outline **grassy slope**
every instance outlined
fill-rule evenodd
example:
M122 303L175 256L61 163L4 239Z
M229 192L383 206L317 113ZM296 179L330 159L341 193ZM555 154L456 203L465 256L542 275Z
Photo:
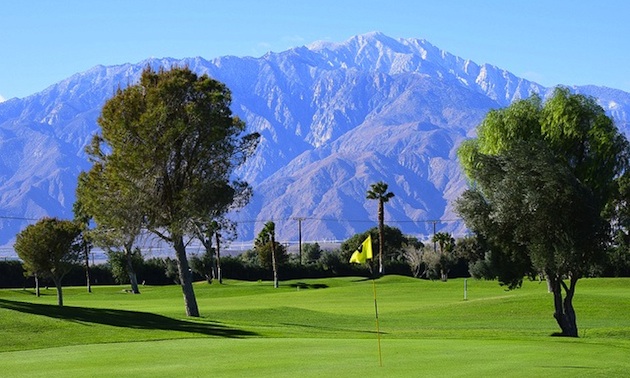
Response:
M389 276L376 281L384 367L378 367L372 282L349 278L285 282L279 290L266 283L228 281L224 286L200 284L195 286L202 318L194 321L183 316L183 303L179 287L143 287L141 296L126 294L121 287L95 287L92 294L85 293L83 288L64 289L66 308L57 308L53 291L41 298L35 298L29 290L0 290L0 366L12 375L46 376L53 372L69 376L105 376L134 374L138 376L211 375L229 376L250 375L254 370L258 376L328 376L336 373L344 376L387 375L495 375L499 374L577 376L619 376L630 370L630 300L630 279L592 279L579 281L575 303L582 338L576 340L548 337L557 327L552 317L552 302L544 284L529 282L520 290L506 292L494 282L468 281L468 301L463 301L463 279L444 283Z

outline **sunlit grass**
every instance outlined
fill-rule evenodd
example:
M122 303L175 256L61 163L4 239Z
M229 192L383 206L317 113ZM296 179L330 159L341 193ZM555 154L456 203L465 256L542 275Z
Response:
M413 376L424 375L453 376L520 375L543 376L621 376L630 369L630 291L630 279L587 279L579 281L575 301L581 339L550 337L558 328L552 316L552 300L544 282L525 282L522 289L507 292L495 282L468 280L467 300L464 300L464 281L460 279L445 282L427 281L395 276L387 276L374 282L355 277L282 282L278 290L269 282L226 281L225 285L196 283L195 288L201 314L199 319L185 318L181 291L178 286L142 287L140 296L126 293L123 286L95 287L90 295L84 288L64 288L65 308L57 307L53 289L36 299L31 290L0 290L0 364L10 376L49 376L51 372L65 376L237 376L246 375L269 376ZM375 323L374 287L376 291L384 367L379 367Z

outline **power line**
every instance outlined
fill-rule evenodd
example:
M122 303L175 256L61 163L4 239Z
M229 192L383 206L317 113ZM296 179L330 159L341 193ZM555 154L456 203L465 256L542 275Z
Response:
M233 220L238 223L265 223L269 221L278 222L292 221L299 220L304 221L309 220L327 222L339 222L362 223L372 223L376 222L375 220L363 219L326 218L309 217L293 217L289 218L273 218L261 220L249 219ZM450 223L464 221L460 218L455 218L451 219L432 219L410 220L386 220L386 223Z

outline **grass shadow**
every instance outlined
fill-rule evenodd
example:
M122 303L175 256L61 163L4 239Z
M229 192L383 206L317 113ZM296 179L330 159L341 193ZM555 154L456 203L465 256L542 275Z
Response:
M302 282L298 282L290 285L291 287L303 289L320 289L327 288L330 287L326 284L317 283L313 284L309 284Z
M91 323L127 328L153 330L168 330L201 334L212 336L230 338L240 338L258 335L253 332L228 327L215 323L206 323L176 319L152 313L136 311L91 308L67 306L62 307L55 305L33 303L0 299L0 308L26 313L71 321Z
M358 278L354 280L351 281L353 282L359 282L374 281L378 281L380 280L382 276L377 276L375 277L364 277Z

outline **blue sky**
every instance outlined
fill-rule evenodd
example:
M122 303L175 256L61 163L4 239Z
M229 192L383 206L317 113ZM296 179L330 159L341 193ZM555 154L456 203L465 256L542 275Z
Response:
M576 0L415 1L337 0L300 1L296 0L169 0L48 1L23 0L3 2L0 8L0 98L24 97L37 92L75 73L84 71L98 64L111 65L139 61L151 57L183 57L200 56L208 59L223 55L260 56L269 51L277 52L319 40L341 42L354 35L378 30L393 38L422 38L444 50L477 63L490 63L547 86L596 84L630 91L630 2L623 0L580 1Z

